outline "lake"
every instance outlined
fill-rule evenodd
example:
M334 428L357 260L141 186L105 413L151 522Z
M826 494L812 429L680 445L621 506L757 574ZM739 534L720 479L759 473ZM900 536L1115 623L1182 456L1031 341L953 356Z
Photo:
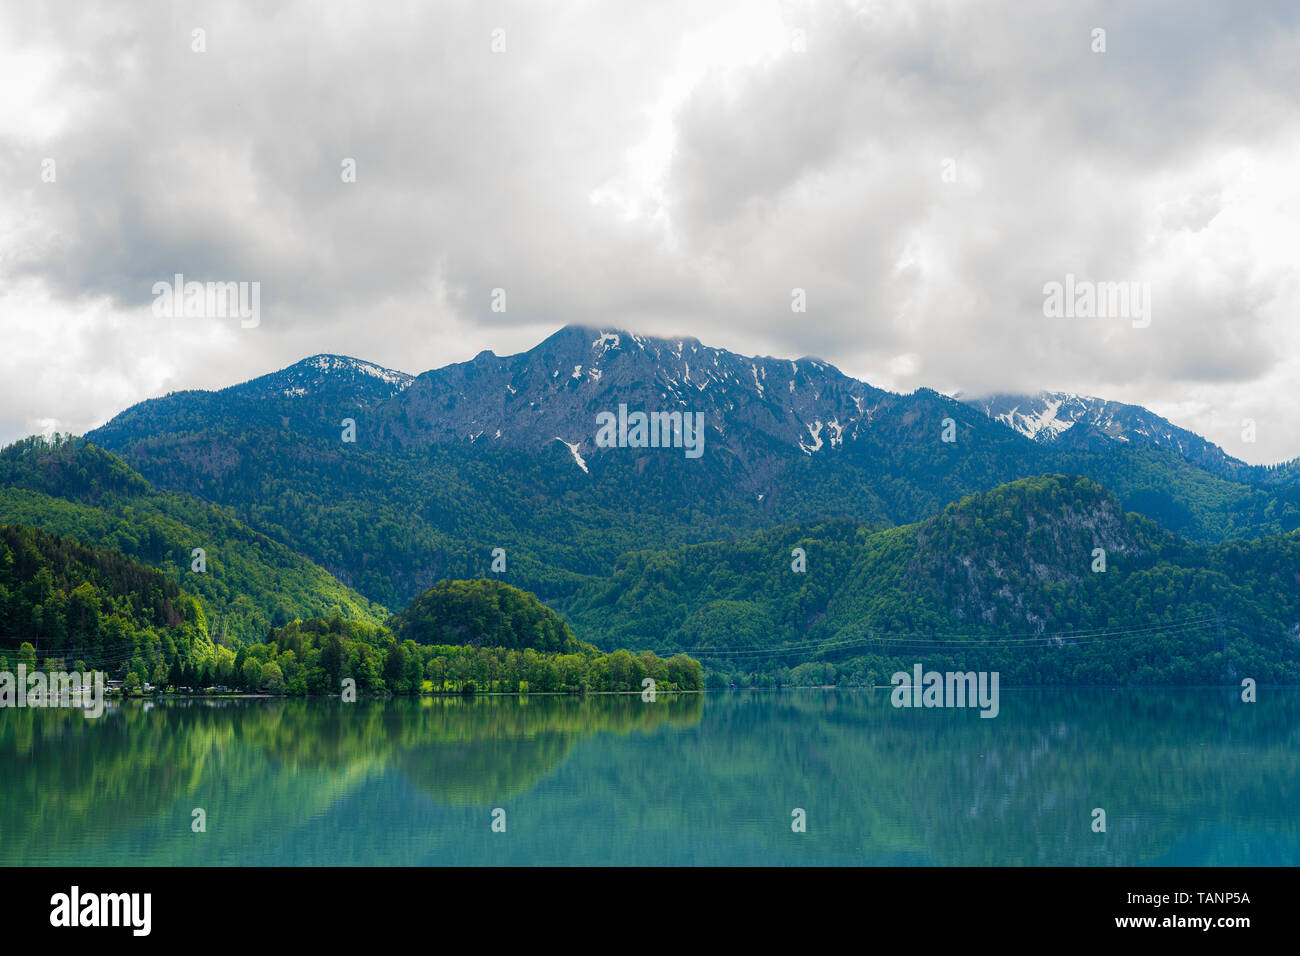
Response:
M125 702L95 721L69 710L0 710L0 864L7 865L691 865L1300 865L1300 690L1263 687L1251 705L1230 689L1003 689L999 717L983 720L976 709L894 709L887 689L720 693L671 697L478 697L343 703L336 699ZM1093 831L1094 807L1106 811L1106 832ZM807 832L792 832L795 809L804 810ZM195 808L205 811L206 832L192 831Z

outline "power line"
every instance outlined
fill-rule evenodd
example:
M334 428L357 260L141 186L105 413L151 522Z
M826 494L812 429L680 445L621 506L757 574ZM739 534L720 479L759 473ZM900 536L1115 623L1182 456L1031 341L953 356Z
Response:
M1060 647L1119 641L1162 633L1177 634L1203 630L1215 624L1213 616L1180 622L1152 624L1134 628L1118 628L978 640L939 640L925 635L899 637L867 636L839 641L815 641L794 643L777 648L741 649L709 648L693 648L684 652L694 656L709 658L757 658L809 653L823 653L830 650L860 647L905 648L919 647L938 653L950 651L1010 648Z

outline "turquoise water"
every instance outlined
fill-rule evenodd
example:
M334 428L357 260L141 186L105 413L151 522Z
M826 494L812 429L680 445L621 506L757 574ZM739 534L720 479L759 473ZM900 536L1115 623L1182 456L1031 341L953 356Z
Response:
M1254 705L1225 690L1002 690L1000 716L983 720L975 710L894 709L887 690L709 694L641 701L639 697L434 699L343 704L338 700L129 702L92 721L72 711L0 710L0 864L123 865L757 864L970 865L1294 865L1300 862L1300 690L1262 688ZM791 832L794 809L806 811L806 833ZM1106 810L1106 832L1093 832L1093 808ZM206 832L192 832L193 809L206 812ZM505 833L492 830L495 808L504 810Z

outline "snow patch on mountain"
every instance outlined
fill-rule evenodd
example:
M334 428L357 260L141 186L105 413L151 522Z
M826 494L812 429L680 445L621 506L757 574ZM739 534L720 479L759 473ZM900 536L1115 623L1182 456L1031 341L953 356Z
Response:
M1048 400L1042 407L1021 413L1019 405L1007 412L993 417L1034 440L1055 438L1075 424L1073 419L1059 417L1063 401L1060 397Z
M565 441L557 435L555 440L559 441L568 448L575 462L585 473L589 473L588 467L584 459L578 450L582 442L574 443L570 443Z
M807 426L814 443L811 446L807 445L800 439L799 446L805 453L810 455L822 448L824 443L820 435L823 425L823 421L817 420L813 425Z
M360 360L347 357L322 354L315 356L304 363L326 373L349 370L370 376L401 389L408 387L414 379L414 376L398 371L389 369Z

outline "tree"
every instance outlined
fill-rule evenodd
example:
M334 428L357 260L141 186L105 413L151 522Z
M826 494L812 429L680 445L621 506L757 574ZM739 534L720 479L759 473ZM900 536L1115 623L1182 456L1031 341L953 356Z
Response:
M413 641L409 641L404 644L406 661L403 679L407 681L412 693L420 693L424 678L424 665L417 645Z
M343 674L343 668L345 657L344 647L336 632L329 639L322 650L319 663L325 673L328 687L337 689Z
M262 666L261 673L261 679L267 691L274 694L283 693L285 685L283 674L281 668L276 662L272 661Z
M390 649L386 658L383 673L384 680L388 688L394 692L399 692L399 685L403 681L406 667L406 650L400 645L395 645Z

